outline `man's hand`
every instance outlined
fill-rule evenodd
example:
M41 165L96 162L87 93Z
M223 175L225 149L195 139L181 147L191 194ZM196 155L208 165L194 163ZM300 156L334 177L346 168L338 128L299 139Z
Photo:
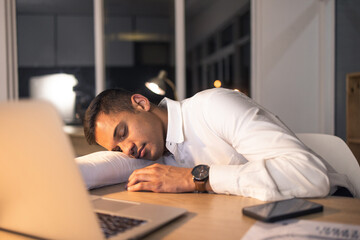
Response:
M191 168L182 168L159 164L157 163L141 169L136 170L130 175L128 185L128 191L142 191L165 192L191 192L195 190L195 186L192 179Z

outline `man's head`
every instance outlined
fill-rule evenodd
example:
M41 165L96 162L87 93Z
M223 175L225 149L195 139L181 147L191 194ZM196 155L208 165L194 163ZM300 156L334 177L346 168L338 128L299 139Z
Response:
M167 123L167 115L166 110L160 108L150 103L147 98L139 94L133 94L122 89L109 89L99 94L90 104L85 114L84 123L84 133L89 144L98 144L109 150L116 151L121 151L128 155L133 157L154 160L158 159L163 154L165 147L165 142Z

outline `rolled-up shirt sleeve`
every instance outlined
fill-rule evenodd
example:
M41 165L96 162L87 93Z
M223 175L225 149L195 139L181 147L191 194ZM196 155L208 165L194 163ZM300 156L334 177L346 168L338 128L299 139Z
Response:
M218 94L209 99L208 107L203 108L205 118L209 129L229 144L248 161L244 164L236 165L225 165L217 164L211 166L209 180L213 191L217 193L232 194L252 197L267 201L284 199L296 197L323 197L329 193L330 185L326 167L322 159L305 146L277 117L241 94L225 92L225 94Z

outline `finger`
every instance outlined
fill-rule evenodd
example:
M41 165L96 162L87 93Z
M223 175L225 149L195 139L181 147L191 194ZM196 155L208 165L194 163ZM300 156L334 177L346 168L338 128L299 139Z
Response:
M131 192L142 191L149 191L146 186L146 184L143 184L146 182L139 182L137 183L133 184L135 185L128 185L127 190Z
M161 192L161 188L158 183L152 182L140 182L134 185L130 186L129 186L127 190L131 192L140 191L146 191Z
M127 185L128 187L136 184L140 182L147 182L156 181L154 180L158 179L157 174L145 173L137 173L130 179L129 180Z
M154 175L159 173L160 170L161 172L161 167L155 166L153 165L158 165L162 166L159 164L154 164L149 166L148 166L144 168L138 169L133 171L133 173L129 176L128 181L129 182L133 182L134 180L132 179L136 178L141 175L145 174Z
M149 174L149 170L145 168L141 168L143 169L138 169L133 171L131 175L129 176L128 181L129 182L133 181L134 178L138 178L136 177L143 174Z

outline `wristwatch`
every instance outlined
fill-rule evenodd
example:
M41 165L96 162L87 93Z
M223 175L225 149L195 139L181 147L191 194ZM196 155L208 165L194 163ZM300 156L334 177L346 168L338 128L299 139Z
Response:
M207 165L198 165L194 167L192 171L193 179L193 180L195 184L195 192L206 192L206 184L208 180L209 176L209 171L210 167Z

